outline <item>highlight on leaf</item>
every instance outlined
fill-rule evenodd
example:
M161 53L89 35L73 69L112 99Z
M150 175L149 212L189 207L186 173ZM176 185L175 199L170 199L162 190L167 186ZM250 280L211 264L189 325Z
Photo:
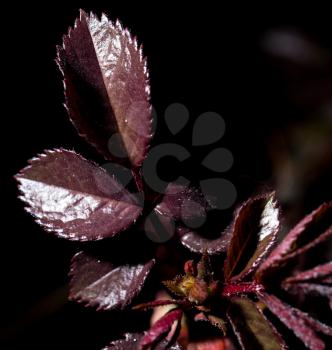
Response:
M332 202L324 203L310 214L306 216L292 229L289 232L279 245L275 248L269 256L263 263L258 270L257 273L258 278L262 278L266 274L273 272L273 270L277 269L289 260L311 249L317 245L322 243L332 237Z
M73 257L70 273L71 278L70 285L70 299L101 310L124 309L128 307L141 290L155 262L156 261L152 260L144 264L115 266L111 262L104 260L100 260L81 251Z
M232 281L241 280L245 277L253 272L258 267L262 260L269 252L276 240L279 229L279 210L274 193L269 193L257 197L251 198L239 208L235 217L232 230L232 238L227 251L227 258L225 262L225 278Z
M148 78L147 64L142 52L142 48L138 46L136 38L132 37L128 30L123 28L119 21L113 23L103 14L99 20L93 13L88 14L81 10L80 18L76 20L74 28L70 28L68 34L63 37L63 45L58 47L57 63L64 76L65 98L65 104L71 120L80 134L90 143L107 159L122 159L127 156L132 167L137 167L141 165L146 155L148 146L152 135L151 123L150 88Z
M77 241L92 241L112 237L129 228L144 228L146 236L154 243L149 242L148 249L153 255L151 260L132 263L128 247L118 252L124 262L119 263L111 252L110 240L103 241L103 248L95 242L84 243L87 250L94 253L79 252L73 257L70 272L70 299L99 310L134 312L156 308L150 320L151 328L144 333L124 333L122 338L112 341L104 350L181 349L180 343L193 350L234 350L233 340L244 349L285 350L287 346L275 327L267 318L273 314L311 350L326 350L325 336L332 336L332 328L279 298L289 292L301 297L311 293L329 299L332 308L332 262L308 267L305 260L307 252L332 238L332 202L324 204L300 221L270 254L279 232L279 208L274 191L250 198L236 210L232 223L214 240L196 228L206 219L206 211L211 208L200 190L174 183L168 185L163 195L150 191L143 180L144 167L142 168L152 136L151 121L150 89L146 61L136 40L118 21L113 23L104 15L100 17L81 11L74 27L69 29L57 51L57 62L63 74L65 93L65 103L70 119L78 131L104 158L125 165L135 181L139 194L132 194L111 174L73 151L61 149L48 150L29 161L29 165L16 176L26 209L44 229L60 237ZM149 290L153 293L164 284L174 299L168 294L159 292L152 302L140 301L133 307L133 300L141 293L156 262L160 265L156 275L158 284ZM191 326L207 326L218 335L200 341L191 338ZM133 244L134 251L146 252L147 245L135 245L131 235L126 243ZM179 262L184 265L184 274L179 274ZM196 261L191 253L199 254L201 258ZM144 209L139 197L145 197ZM141 215L140 225L133 226ZM190 251L182 252L182 245Z
M16 176L21 194L20 198L25 202L27 211L33 215L38 223L46 230L54 233L58 236L72 240L78 240L83 241L100 239L113 236L129 227L136 221L142 210L139 200L125 189L111 176L103 169L74 152L62 149L47 150L37 157L29 161L29 165Z
M198 232L187 227L179 226L177 230L182 245L194 253L202 254L205 252L209 255L217 255L222 253L226 251L230 242L231 238L232 232L230 228L226 228L223 232L221 232L219 237L213 239L205 237Z

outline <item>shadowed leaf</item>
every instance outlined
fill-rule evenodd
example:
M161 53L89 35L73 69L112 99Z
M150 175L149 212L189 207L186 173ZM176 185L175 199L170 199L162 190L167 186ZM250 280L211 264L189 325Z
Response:
M20 198L26 203L26 210L34 216L39 224L48 231L53 232L58 236L73 240L96 240L112 236L132 225L142 211L137 199L127 191L112 177L103 169L72 151L58 149L46 152L29 161L30 165L22 170L16 177L19 183L19 188L22 194Z
M330 307L332 310L332 287L330 284L329 286L325 285L318 284L312 283L293 283L291 284L283 284L283 288L296 296L310 295L315 296L325 297L329 299L330 303Z
M150 91L146 61L142 54L142 49L138 47L136 39L131 36L127 29L123 28L119 22L113 23L104 15L99 19L93 14L88 15L81 10L80 18L76 20L75 25L63 39L63 46L58 48L57 62L64 76L65 102L71 120L77 129L81 136L85 137L106 159L111 159L128 156L132 166L139 166L145 157L151 136L151 109L149 101Z
M253 302L247 298L243 297L233 297L228 310L227 315L233 328L234 332L237 337L242 349L249 350L249 349L280 350L287 349L287 347L279 334Z
M182 316L182 310L178 309L173 309L170 311L152 325L152 326L141 339L139 349L143 350L154 344L164 335L168 333L171 329L172 325L176 322L181 320Z
M332 237L332 202L325 203L304 218L290 231L279 245L274 249L270 255L259 268L257 272L258 278L267 273L281 266L284 262L301 254Z
M290 329L294 332L294 333L305 345L308 349L313 350L324 350L325 348L324 342L317 336L316 331L332 336L332 329L328 326L312 318L307 314L283 302L276 297L272 295L262 294L261 299L264 303L270 310L273 313Z
M240 207L234 220L233 229L233 236L227 251L227 258L225 262L225 278L232 281L241 280L256 269L264 257L270 250L276 239L279 228L279 210L273 193L271 193L250 199Z
M70 273L71 278L70 285L70 299L83 303L87 306L95 307L99 310L124 309L129 305L142 288L147 277L154 264L154 259L144 264L115 266L111 262L97 259L81 251L73 257Z
M174 183L170 183L166 188L165 193L161 202L156 206L156 210L164 215L172 217L172 218L185 221L205 216L206 211L208 208L208 204L205 199L202 193L197 189L190 187Z
M305 295L309 294L315 296L320 296L328 298L330 301L332 298L332 281L328 279L332 278L332 262L330 262L325 264L317 266L314 268L298 273L295 275L287 278L283 281L282 286L284 289L295 295Z
M128 334L125 334L123 339L121 339L111 342L111 344L103 349L101 350L136 350L138 349L138 345L141 340L143 336L143 334L135 333L137 334L132 334L126 333ZM182 348L179 344L175 344L171 346L168 346L168 342L166 341L162 341L154 347L154 350L166 350L164 349L173 350L182 350Z

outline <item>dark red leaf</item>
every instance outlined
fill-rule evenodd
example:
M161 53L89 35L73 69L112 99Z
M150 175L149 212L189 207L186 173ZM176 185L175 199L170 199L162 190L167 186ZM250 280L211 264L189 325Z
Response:
M284 262L301 254L321 243L332 236L332 202L325 203L301 220L286 236L283 240L272 252L260 267L257 272L258 278L267 273L281 266Z
M330 301L332 297L332 281L328 281L332 276L332 262L330 262L325 264L317 266L315 268L305 271L299 273L284 280L282 284L282 287L291 293L297 295L304 295L308 294L313 295L327 297Z
M315 331L321 332L325 334L332 335L332 329L329 327L312 318L307 314L299 310L294 308L278 299L278 298L272 295L262 294L261 299L271 311L273 313L290 329L291 329L298 338L302 340L306 347L312 350L324 350L325 348L324 342L318 337Z
M293 291L293 293L297 294L301 291L305 293L303 294L311 294L329 297L332 297L332 286L323 285L319 284L311 283L296 283L292 284L284 285L284 288L289 291Z
M165 190L165 193L161 202L156 206L156 210L164 215L169 216L175 219L185 221L203 217L206 215L206 211L208 208L208 204L203 195L199 190L191 187L182 185L175 183L170 183Z
M197 232L185 227L178 227L177 231L180 237L181 242L186 248L195 253L203 254L205 251L209 255L214 255L219 254L226 251L228 246L231 239L231 234L232 232L228 229L221 233L219 238L211 239L205 237L201 235Z
M324 243L332 238L332 226L329 228L323 233L315 239L311 241L303 246L284 257L284 261L286 261L305 254L305 253L311 249L316 247L316 246Z
M227 258L225 262L225 279L234 281L241 280L256 269L271 248L275 241L279 230L279 209L273 192L250 199L240 207L234 220L233 229L233 236L227 251Z
M292 283L308 281L319 281L327 277L332 276L332 262L328 262L328 263L317 266L309 270L303 271L295 275L290 277L285 280L285 283Z
M264 315L251 300L245 297L232 297L230 305L227 314L228 317L242 349L253 349L276 350L283 350L288 348L272 324L268 321Z
M332 286L323 285L319 284L311 283L293 283L289 284L283 284L283 288L289 292L297 296L304 295L309 295L326 297L330 300L332 300ZM332 309L331 303L330 305L331 309Z
M103 349L104 350L136 350L138 349L138 345L141 340L143 336L143 334L135 333L137 334L130 334L128 333L124 335L124 339L121 339L111 342L111 344ZM154 350L166 350L164 349L172 350L180 350L182 349L180 345L179 344L175 344L171 346L170 347L167 341L162 341L154 347Z
M156 210L152 210L150 213L145 216L145 219L143 224L146 235L151 241L158 243L164 243L170 240L174 236L176 228L175 222L171 217L163 215ZM149 202L148 200L145 202Z
M301 319L309 325L313 330L317 332L322 333L331 337L332 337L332 327L329 326L311 317L307 314L297 309L295 309L295 313L299 319Z
M140 214L142 209L137 199L127 191L112 177L103 169L72 151L60 149L46 151L37 158L30 160L30 165L22 170L16 177L19 183L19 188L22 194L20 198L26 203L26 210L34 216L39 224L48 231L53 232L58 236L73 240L96 240L112 236L132 225Z
M75 25L63 39L63 46L58 48L57 62L64 76L64 81L66 104L70 118L80 134L96 148L106 159L128 156L132 166L139 166L145 157L151 136L151 122L150 91L146 61L142 54L142 49L138 47L136 39L131 36L127 29L123 28L119 22L113 23L104 15L99 19L93 14L88 15L81 10L80 18L76 20Z
M150 346L156 343L161 337L169 332L171 328L174 323L181 320L183 312L179 309L173 309L170 311L157 321L153 325L147 333L143 337L140 342L140 349L146 349Z
M144 264L115 266L110 261L100 260L83 252L80 252L73 257L70 274L71 278L70 287L70 299L83 303L87 306L95 307L99 310L124 309L129 305L142 288L147 277L154 264L154 259Z

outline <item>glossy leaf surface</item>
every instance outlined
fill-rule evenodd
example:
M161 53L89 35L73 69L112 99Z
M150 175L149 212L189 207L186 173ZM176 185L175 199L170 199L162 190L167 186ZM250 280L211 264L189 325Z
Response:
M29 161L30 165L22 170L16 177L19 183L19 188L22 194L20 198L25 202L27 211L32 214L43 228L61 237L73 240L95 240L112 236L132 225L141 213L142 209L137 199L127 191L112 177L103 169L72 151L62 149L50 150Z
M83 303L87 306L95 307L99 310L124 309L129 305L142 288L147 277L155 262L152 260L144 264L115 266L110 261L99 260L94 257L83 252L80 252L74 256L72 263L70 274L71 278L70 287L70 299L78 302Z
M89 15L81 10L80 18L76 20L75 25L63 39L63 46L58 48L58 54L57 61L64 77L66 105L71 120L81 135L96 148L107 159L121 158L128 156L133 167L140 166L145 156L151 136L151 109L149 101L150 91L146 61L142 54L142 50L138 47L136 39L131 36L127 29L123 28L119 22L113 23L104 15L99 19L93 13Z
M251 198L239 208L234 221L232 239L228 248L227 257L225 264L225 278L234 280L233 281L242 279L256 269L264 257L270 250L276 239L279 228L279 210L273 193Z
M213 239L208 238L203 236L197 232L188 228L184 227L179 227L177 231L180 237L181 242L186 248L195 253L203 254L205 252L210 255L214 255L219 254L226 251L228 246L231 239L231 230L227 229L219 235L220 237Z

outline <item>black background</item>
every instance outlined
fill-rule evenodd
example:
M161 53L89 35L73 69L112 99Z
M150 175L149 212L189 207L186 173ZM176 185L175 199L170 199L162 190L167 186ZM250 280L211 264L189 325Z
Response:
M209 175L198 166L209 148L195 151L190 145L191 128L196 117L201 113L212 110L221 114L226 122L226 135L219 144L232 150L235 161L233 170L224 176L236 185L239 200L245 198L263 184L274 185L268 145L274 132L283 133L289 125L307 120L317 108L317 102L294 99L290 93L288 71L264 51L262 43L266 34L273 29L294 28L331 53L332 43L332 23L324 8L307 9L306 15L301 14L304 10L302 6L295 12L272 4L267 8L243 8L240 4L233 9L204 2L195 5L165 2L152 5L109 1L72 1L68 3L54 2L20 4L14 1L2 14L2 47L4 62L2 66L2 161L1 181L2 219L0 242L1 287L0 331L5 343L3 349L31 348L36 349L99 349L107 340L107 334L112 331L111 326L104 323L103 316L97 317L94 313L71 304L65 304L67 273L70 259L76 248L75 244L56 239L44 233L23 210L12 176L25 165L27 160L44 149L62 146L78 151L87 157L102 162L91 148L81 140L68 120L64 109L61 76L54 61L56 44L61 43L61 38L78 15L78 9L92 10L98 14L104 11L113 19L119 18L144 43L144 53L148 57L152 90L152 102L157 112L159 125L155 143L169 140L179 142L188 148L195 156L185 170L197 177ZM191 119L186 129L174 139L170 135L163 122L163 111L172 102L181 102L190 109ZM331 172L321 176L310 190L310 199L300 209L306 211L331 198L331 190L328 186ZM332 99L331 68L322 72L314 70L308 79L302 77L300 70L299 87L302 79L311 81L313 91L324 79L324 89L318 100ZM164 169L169 169L169 164L164 164ZM178 174L167 174L170 178Z

